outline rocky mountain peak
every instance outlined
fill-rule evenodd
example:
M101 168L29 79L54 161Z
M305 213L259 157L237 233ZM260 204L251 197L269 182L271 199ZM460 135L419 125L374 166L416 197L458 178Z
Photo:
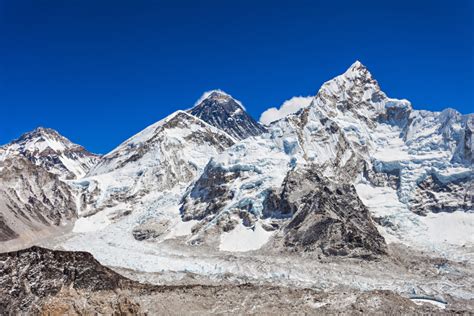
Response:
M85 151L85 149L81 146L72 142L54 129L42 127L38 127L33 130L25 133L17 139L6 145L3 147L9 147L17 149L23 152L28 152L38 154L45 152L57 152L57 153L70 150L77 151Z
M230 115L236 112L245 110L241 102L235 99L230 95L221 90L213 90L203 94L203 95L196 103L194 107L190 110L192 115L199 116L201 114L212 112L223 112Z
M4 145L0 151L0 162L4 161L10 158L15 159L20 156L26 158L38 166L43 166L48 171L58 175L61 177L69 179L80 177L86 173L90 167L96 163L98 156L89 152L79 145L72 142L53 129L42 127L37 128L24 134L17 139L8 144Z
M65 145L66 146L72 144L70 141L61 135L54 129L42 127L40 126L31 131L27 132L23 134L17 139L11 143L16 143L21 144L19 143L33 142L44 141L47 139L52 140L56 140Z
M235 99L228 94L220 90L214 90L204 94L192 109L188 110L188 113L201 119L207 123L224 131L234 138L240 140L252 136L256 136L261 134L267 130L251 117L245 110L241 102Z
M383 110L387 97L369 71L360 61L356 61L342 74L324 83L319 91L313 104L320 110L322 110L331 116L336 115L337 110L341 113L351 112L361 119L366 119L375 117Z
M233 105L237 108L243 108L241 102L233 98L233 97L226 93L220 90L214 90L210 92L210 93L201 103L207 100L210 102L214 102L214 104L228 104Z
M359 60L357 60L346 70L345 75L351 75L361 77L368 77L372 78L372 75L366 66L362 64Z
M59 135L58 132L53 129L40 126L33 130L24 134L25 135L35 135L39 136L44 135L44 136L49 135Z
M373 78L372 74L367 67L360 62L361 61L356 60L341 76L346 80L354 82L359 85L375 85L378 90L380 90L377 81Z

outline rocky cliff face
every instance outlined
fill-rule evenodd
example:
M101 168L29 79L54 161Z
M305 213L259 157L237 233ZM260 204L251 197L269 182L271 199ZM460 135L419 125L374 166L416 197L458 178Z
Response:
M359 198L353 186L349 184L337 184L321 175L315 166L308 166L289 170L280 187L270 188L263 186L261 181L253 179L242 184L243 179L250 179L251 170L227 168L210 163L203 174L185 197L181 209L183 220L200 220L204 224L196 231L208 238L206 231L215 231L215 223L220 227L221 233L232 231L240 223L249 229L255 230L257 225L263 226L265 230L275 232L276 242L269 246L274 250L284 251L313 252L317 254L371 258L386 253L386 245L376 228L368 210ZM227 184L239 182L241 191L244 187L245 193L238 192Z
M101 305L102 309L108 308L109 312L115 311L124 306L130 312L136 312L136 306L132 304L126 304L114 299L113 292L129 286L132 282L98 263L91 254L84 252L74 252L54 251L38 247L33 247L28 249L14 252L0 254L0 314L28 313L41 314L47 298L57 297L69 289L81 293L92 293L101 291L110 293L110 302Z
M40 127L31 132L24 134L18 139L0 148L0 224L1 228L0 239L9 244L16 244L13 240L17 239L18 244L28 244L70 227L76 218L78 213L75 190L67 184L67 180L82 177L98 161L99 157L86 151L83 147L73 143L54 130Z
M325 255L347 256L369 258L386 253L386 245L384 239L377 230L368 210L359 198L354 187L349 184L336 184L324 178L311 167L303 170L291 170L287 175L281 188L277 191L270 194L265 202L264 214L270 218L274 214L287 216L289 220L283 226L281 232L277 235L277 239L282 239L283 249L290 249L294 251L313 252L321 252Z
M6 241L19 238L24 242L31 242L48 235L49 233L71 224L77 216L77 211L75 201L75 196L70 187L60 179L58 175L49 172L25 158L18 157L14 159L7 159L0 162L1 167L0 178L0 205L2 228L0 235L0 241Z
M426 178L418 183L412 195L412 199L410 203L413 211L419 214L424 215L430 213L463 211L467 212L474 209L474 173L467 173L459 178L446 181L435 174L427 175Z
M474 114L469 114L461 117L462 121L460 125L464 128L460 134L460 138L457 144L456 150L453 156L452 162L463 163L467 165L471 165L474 164L474 136L473 138L474 130Z

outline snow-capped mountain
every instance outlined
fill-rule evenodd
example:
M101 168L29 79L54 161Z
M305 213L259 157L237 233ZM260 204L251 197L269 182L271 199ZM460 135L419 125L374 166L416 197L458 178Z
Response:
M86 151L83 147L73 143L52 129L39 127L33 131L26 133L16 140L0 148L0 228L0 241L14 245L25 245L46 238L54 233L65 231L71 228L74 221L77 217L76 196L72 187L67 183L67 179L74 179L82 177L97 162L99 157Z
M89 153L52 130L40 128L0 148L0 252L37 243L64 250L89 252L102 263L140 281L181 284L232 284L253 283L318 289L346 294L352 291L390 290L406 297L415 291L449 297L450 304L472 300L474 245L474 197L473 144L474 114L463 115L452 109L436 112L415 110L409 101L389 98L366 67L356 61L342 74L324 83L310 104L264 127L250 117L241 103L222 91L209 91L189 110L175 112L128 139L108 154L99 157ZM5 259L24 255L24 260L8 259L11 267L20 270L38 255L47 256L53 265L70 267L68 260L53 260L77 255L34 248L26 252L6 254ZM18 297L0 290L0 297L19 305ZM33 297L29 288L24 288L23 297ZM91 257L79 255L85 267ZM144 288L140 286L140 293L132 297L141 298ZM72 296L82 302L82 297L75 292ZM5 285L12 278L4 277ZM437 301L443 309L447 304ZM49 273L41 277L49 280Z
M22 156L15 156L3 160L0 164L0 242L16 244L28 244L49 236L55 232L59 232L74 222L77 216L75 197L69 185L61 180L59 176L48 171Z
M402 244L414 249L465 260L472 257L473 237L473 202L472 141L473 115L463 115L451 109L438 112L415 110L409 102L388 97L365 66L356 61L346 72L323 84L309 106L263 127L252 119L238 101L220 91L207 92L189 111L178 111L146 128L88 166L74 180L67 180L63 169L34 161L34 166L56 177L56 187L50 190L47 185L37 184L49 192L34 191L28 195L40 200L52 192L61 202L44 202L49 205L63 205L58 212L68 222L78 217L71 232L56 245L65 249L90 251L105 265L142 271L224 275L231 273L243 278L254 277L269 280L279 277L244 257L245 265L256 269L248 271L221 259L224 254L234 253L271 254L279 258L292 252L315 258L336 256L363 259L385 258L391 255L391 245ZM12 154L19 155L28 148L47 148L41 141L4 146L0 151L5 166ZM291 274L281 263L282 280L307 284L307 270ZM10 179L8 185L22 192L30 190L15 183ZM15 234L9 225L1 232L13 238ZM18 198L18 205L28 208L24 198ZM40 157L49 152L35 149L34 153ZM51 208L38 208L40 214L51 212ZM5 205L1 213L12 214L11 209ZM29 181L29 169L23 168Z
M266 130L263 126L252 118L245 110L242 104L224 92L219 90L214 90L204 94L203 96L192 109L188 110L189 113L201 119L209 124L222 130L237 140L241 140L253 136L257 136L265 132Z
M0 147L0 163L8 158L23 157L31 161L32 163L42 167L48 171L57 175L64 179L75 179L84 176L89 170L98 160L98 156L89 152L79 145L75 144L54 130L47 128L39 127L34 130L24 134L19 138L8 144Z
M296 217L307 207L307 203L300 203L289 213L289 201L280 202L288 208L267 208L272 192L285 192L284 179L295 170L314 170L329 181L350 186L338 190L344 195L351 195L351 185L355 185L358 194L379 224L379 230L386 239L422 244L427 247L444 247L444 244L434 246L422 236L434 234L459 246L474 242L468 232L472 227L472 221L466 222L467 212L472 211L474 197L472 164L469 160L472 115L463 116L451 109L440 112L415 111L408 101L388 98L364 65L357 61L343 74L323 84L310 106L268 126L269 132L261 136L260 140L241 141L208 164L203 174L185 196L182 211L184 220L194 219L206 223L198 232L215 231L218 226L221 232L220 248L225 250L229 235L239 239L239 234L232 235L233 228L239 230L246 228L252 234L259 247L268 242L273 229L267 227L289 227L287 222ZM451 231L434 232L434 224L444 220L464 228L465 234L460 240L450 237ZM433 215L433 219L421 218L413 213L425 214L433 212L443 214ZM364 224L370 226L370 219ZM451 216L445 212L455 212ZM249 250L253 248L239 248Z

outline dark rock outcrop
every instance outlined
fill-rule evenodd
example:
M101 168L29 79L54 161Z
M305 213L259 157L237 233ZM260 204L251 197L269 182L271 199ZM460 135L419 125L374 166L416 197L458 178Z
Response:
M474 163L474 136L473 138L474 130L474 114L469 114L464 116L463 117L463 122L464 127L461 133L461 136L458 143L454 154L452 160L454 162L467 164L472 166Z
M6 241L17 238L19 235L7 224L3 215L1 213L0 215L0 242Z
M195 220L201 220L210 215L217 214L233 196L233 192L228 190L226 184L239 177L239 172L228 172L221 167L215 165L212 160L206 167L203 173L193 186L190 191L184 196L180 210L184 221Z
M420 215L425 215L430 212L436 213L443 212L466 211L474 210L474 174L469 174L454 180L444 181L444 182L435 174L430 174L422 181L420 181L415 189L410 202L410 209L414 212Z
M326 179L310 168L302 170L294 170L289 172L279 192L273 192L268 196L264 213L268 216L291 216L290 220L284 225L279 233L279 239L284 247L291 250L309 252L317 251L326 255L345 256L367 258L372 258L386 253L386 246L384 238L378 232L371 218L368 210L359 198L354 187L349 184L336 184Z
M21 312L33 312L37 302L47 297L58 295L64 288L71 288L78 291L112 291L126 286L132 282L96 261L90 253L84 252L54 251L35 246L28 249L0 254L0 314L5 315Z
M256 136L263 133L267 130L249 115L238 102L228 95L219 91L214 91L197 105L188 111L189 113L201 119L209 124L222 130L236 139L240 140L252 136Z

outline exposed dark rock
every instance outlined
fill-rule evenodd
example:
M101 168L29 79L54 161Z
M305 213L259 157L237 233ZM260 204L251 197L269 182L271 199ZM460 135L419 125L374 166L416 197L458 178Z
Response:
M390 102L387 102L386 109L387 110L379 114L378 120L383 123L387 123L392 125L396 125L403 129L407 126L412 109L411 105L407 102L405 106L395 105L390 104Z
M93 258L91 254L84 252L54 251L35 246L28 249L6 253L0 253L0 314L4 315L21 311L26 312L31 311L37 301L50 296L55 296L65 287L72 288L77 290L98 291L113 290L121 288L131 282L110 269L103 266Z
M273 218L278 218L282 217L291 218L298 210L301 205L311 203L312 198L312 194L314 191L315 185L323 181L321 176L316 172L308 172L303 175L297 171L290 171L285 178L282 184L282 186L279 192L272 191L267 196L264 202L264 208L263 213L264 217Z
M203 173L193 186L191 190L184 196L182 205L180 209L184 221L193 220L200 220L209 215L218 213L233 196L233 192L229 191L226 185L229 182L239 177L239 171L229 172L216 165L211 161L206 167Z
M235 138L240 140L252 136L256 136L263 133L267 130L249 115L238 102L228 95L215 90L210 95L197 105L190 110L189 113L201 119L209 124L218 128Z
M389 186L396 190L400 187L400 169L385 170L381 171L377 171L373 165L371 166L367 163L365 163L363 169L363 176L368 180L369 180L372 185L381 187L382 186Z
M441 212L469 211L474 209L474 175L472 174L457 179L444 182L435 174L431 174L418 184L411 197L411 200L409 204L412 211L421 215L425 215L430 212L436 213Z
M368 210L359 199L354 187L349 184L336 184L320 176L315 170L307 169L303 170L294 170L289 172L284 182L280 193L270 193L264 213L268 216L273 216L273 214L291 216L290 220L283 226L279 234L285 248L306 252L319 251L326 255L346 256L368 258L372 258L386 253L386 245L384 239L378 232L371 218Z
M139 241L156 238L160 236L161 234L151 229L143 229L139 228L133 230L132 233L135 239Z
M464 126L462 133L455 152L452 159L453 162L462 163L473 166L474 162L474 136L473 138L474 130L474 114L469 114L464 116L463 122Z
M19 236L13 229L9 227L5 221L4 217L1 213L0 216L0 242L5 241L6 241L17 238Z

